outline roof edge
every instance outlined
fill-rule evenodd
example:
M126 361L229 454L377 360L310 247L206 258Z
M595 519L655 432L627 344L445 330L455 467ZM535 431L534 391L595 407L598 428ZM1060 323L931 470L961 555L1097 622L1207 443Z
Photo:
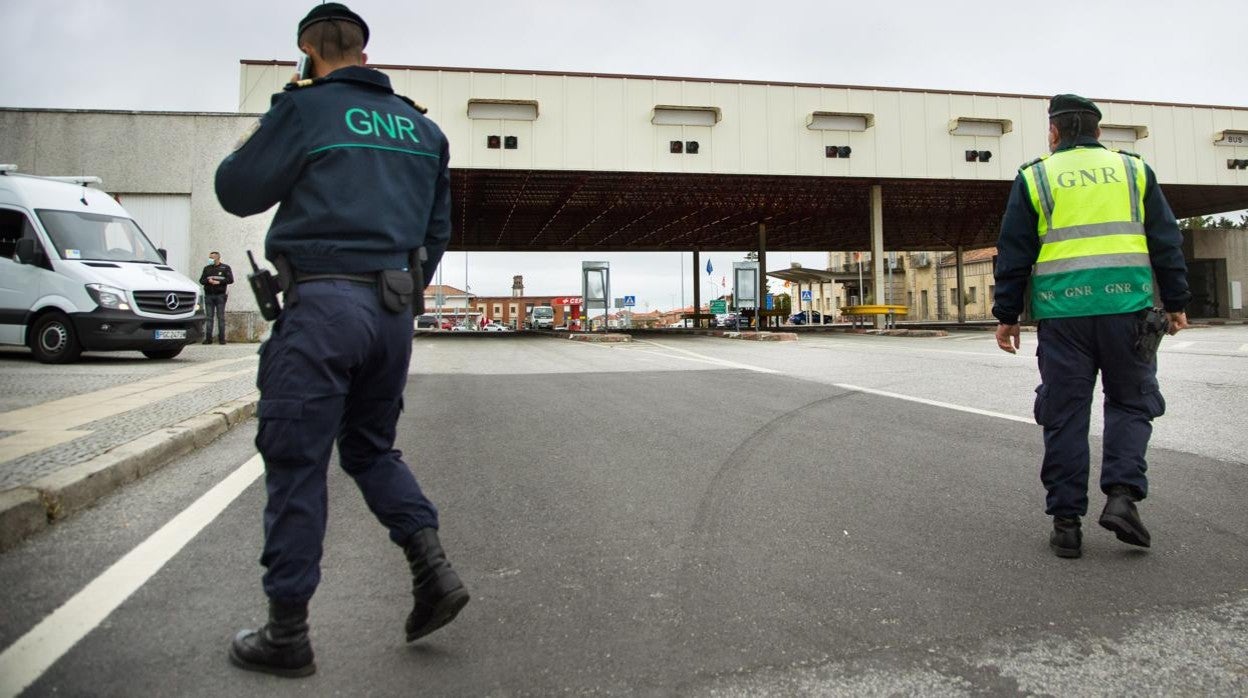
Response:
M237 117L260 117L263 113L238 112L184 111L156 110L128 110L77 108L36 108L0 106L0 112L68 113L128 115L153 115L186 116Z
M983 96L1048 100L1053 95L1037 95L923 88L833 84L816 83L671 76L636 74L597 73L589 72L482 68L369 63L369 67L381 69L398 69L450 72L466 72L523 75L653 80L793 87L870 90L974 96ZM1240 106L1143 101L1089 97L1093 102L1178 107L1196 107L1241 110L1248 109L1248 105ZM287 60L268 60L240 59L240 65L269 65L294 67L297 63Z

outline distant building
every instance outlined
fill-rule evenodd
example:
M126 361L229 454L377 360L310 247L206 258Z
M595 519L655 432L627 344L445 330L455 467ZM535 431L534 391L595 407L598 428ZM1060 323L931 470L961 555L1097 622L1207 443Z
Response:
M455 287L447 285L431 284L425 291L425 313L446 318L457 324L461 323L466 320L473 321L476 315L472 301L473 295Z
M487 322L496 321L516 329L522 329L529 313L535 306L551 306L554 310L554 325L565 326L577 319L581 313L581 297L572 295L563 296L473 296L471 301L472 305L472 316L479 320L484 317Z

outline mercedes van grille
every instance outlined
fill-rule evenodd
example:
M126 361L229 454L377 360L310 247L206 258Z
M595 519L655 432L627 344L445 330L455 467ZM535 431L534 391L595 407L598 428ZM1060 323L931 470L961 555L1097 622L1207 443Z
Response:
M148 313L162 315L181 315L193 312L196 301L196 293L181 291L135 291L134 296L138 309Z

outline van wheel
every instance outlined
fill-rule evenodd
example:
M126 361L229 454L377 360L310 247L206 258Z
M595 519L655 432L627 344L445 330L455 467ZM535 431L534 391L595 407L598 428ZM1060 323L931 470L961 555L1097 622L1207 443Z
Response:
M179 355L185 346L180 346L175 348L156 350L142 350L142 352L147 358L157 360L164 360L171 359Z
M69 363L79 359L82 349L72 324L67 316L59 312L52 312L42 317L35 323L30 339L30 345L34 355L40 362L54 364Z

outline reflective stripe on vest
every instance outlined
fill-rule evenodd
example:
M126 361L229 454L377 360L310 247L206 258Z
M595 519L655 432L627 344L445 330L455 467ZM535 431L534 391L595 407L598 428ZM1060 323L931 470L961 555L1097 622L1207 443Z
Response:
M1032 276L1032 314L1036 319L1097 315L1132 312L1151 305L1153 281L1143 222L1143 193L1146 187L1146 171L1136 157L1100 148L1079 147L1057 153L1022 170L1033 206L1039 213L1040 252Z

